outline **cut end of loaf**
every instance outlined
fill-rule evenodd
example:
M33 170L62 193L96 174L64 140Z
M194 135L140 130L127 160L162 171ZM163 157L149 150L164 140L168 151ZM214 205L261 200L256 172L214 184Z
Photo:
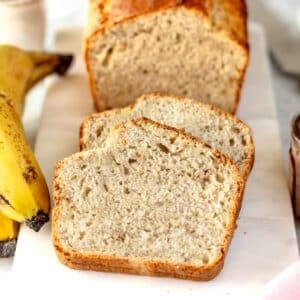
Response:
M140 119L120 126L114 133L115 137L106 148L90 150L76 154L62 161L56 168L54 191L53 238L56 249L62 261L75 268L122 272L204 280L213 278L220 270L234 230L243 186L243 182L236 167L226 157L192 137L170 128L145 119Z
M125 106L141 95L154 92L161 92L202 100L215 105L229 112L234 113L238 104L240 91L245 71L248 61L248 52L246 48L222 32L222 26L216 30L203 15L195 10L180 6L138 16L116 24L109 28L97 31L87 39L86 60L90 78L92 93L96 102L96 106L100 111L111 108ZM226 16L221 15L225 20Z

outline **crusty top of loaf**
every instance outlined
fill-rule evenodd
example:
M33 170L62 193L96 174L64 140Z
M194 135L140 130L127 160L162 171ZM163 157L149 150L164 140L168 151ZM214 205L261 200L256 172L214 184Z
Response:
M230 39L241 45L248 50L247 35L247 12L246 5L244 0L89 0L89 16L86 31L86 37L91 36L99 31L102 31L111 27L115 24L123 22L131 18L152 12L164 10L174 7L181 7L192 10L206 19L210 27L222 33Z

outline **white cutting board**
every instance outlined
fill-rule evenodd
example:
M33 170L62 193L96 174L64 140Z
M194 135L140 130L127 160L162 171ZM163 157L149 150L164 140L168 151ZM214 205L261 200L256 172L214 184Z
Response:
M256 148L256 158L254 168L248 182L237 228L223 270L218 277L209 282L196 282L181 280L96 272L76 271L63 266L56 257L50 240L50 224L46 225L38 235L24 226L21 231L13 267L14 278L25 285L31 286L33 276L36 289L47 290L46 295L75 297L93 295L98 298L110 298L153 299L153 297L165 299L236 299L257 299L257 294L262 286L299 257L293 217L283 165L279 135L264 36L262 29L257 25L250 25L251 62L247 75L238 116L245 120L253 129ZM51 188L54 162L78 150L78 128L83 117L92 111L92 103L80 56L72 75L60 80L52 81L47 92L44 109L36 144L36 153ZM57 50L80 50L80 34L73 29L60 32L57 39ZM49 282L53 288L48 288Z

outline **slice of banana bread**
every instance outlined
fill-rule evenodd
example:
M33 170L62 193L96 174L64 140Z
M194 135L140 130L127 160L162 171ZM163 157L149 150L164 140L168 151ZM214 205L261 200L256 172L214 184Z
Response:
M249 55L247 37L247 16L245 0L186 0L182 1L174 0L91 0L86 29L85 48L85 57L91 90L97 110L102 111L106 109L126 106L140 96L147 93L160 92L168 93L179 96L184 96L208 102L232 113L236 112Z
M122 110L118 109L88 116L82 123L80 133L80 149L89 149L97 147L102 147L105 143L107 137L113 129L116 124L132 119L138 118L143 116L153 120L176 128L183 129L189 133L203 140L208 144L223 153L229 156L237 165L244 178L246 179L251 170L254 158L254 147L251 130L245 123L228 113L209 105L194 100L157 94L153 94L143 96L137 100L135 105L127 107Z
M102 271L119 272L172 277L197 280L209 280L216 276L221 270L235 228L244 182L237 168L229 159L199 140L182 132L146 119L140 119L119 126L111 136L106 147L80 152L56 163L54 183L54 203L52 223L52 232L53 242L59 259L65 264L73 268Z

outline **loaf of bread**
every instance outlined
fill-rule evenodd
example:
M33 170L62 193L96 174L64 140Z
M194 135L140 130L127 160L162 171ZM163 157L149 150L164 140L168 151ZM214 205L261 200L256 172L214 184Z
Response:
M178 98L170 96L158 94L145 95L138 99L134 105L121 109L116 109L96 114L86 117L82 123L80 131L80 150L102 147L116 124L142 117L146 117L160 123L183 130L201 139L214 148L230 157L237 165L243 177L246 178L250 172L254 161L254 147L251 130L245 123L230 114L210 105L197 101L185 98Z
M169 276L197 280L209 280L216 276L221 269L235 228L244 182L236 166L226 157L197 139L182 132L146 119L141 119L121 125L112 134L106 147L80 152L56 163L54 185L54 203L52 223L53 242L59 259L65 264L73 268L103 271L121 272L162 276Z
M247 39L246 10L244 0L98 0L90 0L90 4L85 41L85 57L91 90L97 111L101 111L112 108L125 106L144 93L161 92L203 100L232 113L236 112L249 55Z

